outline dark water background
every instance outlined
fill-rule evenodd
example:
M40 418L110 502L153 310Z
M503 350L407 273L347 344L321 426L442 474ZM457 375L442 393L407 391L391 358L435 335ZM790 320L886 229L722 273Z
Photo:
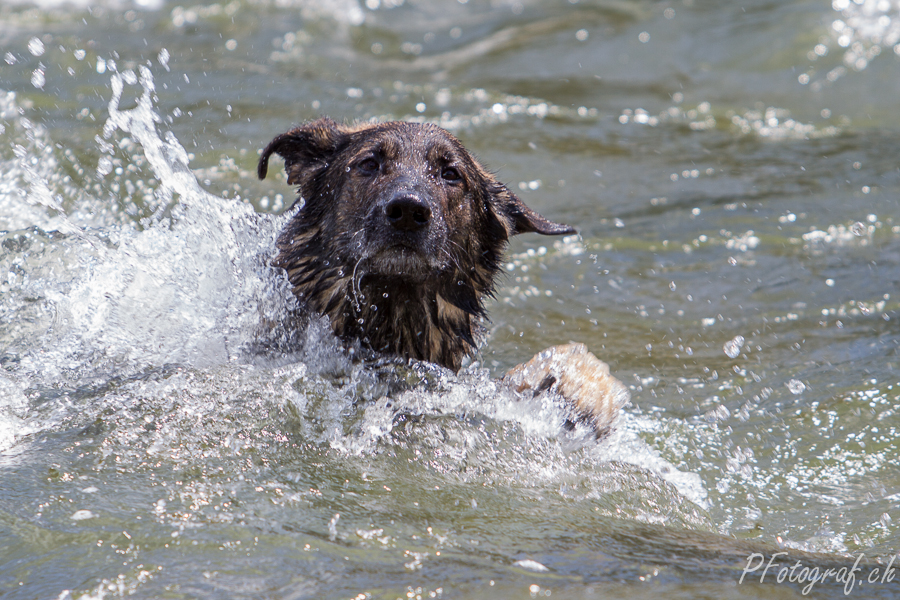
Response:
M899 548L898 376L900 245L900 1L530 1L239 0L223 3L42 1L0 5L0 598L659 598L802 598L798 584L740 584L742 542L891 560ZM259 149L279 132L324 113L338 119L412 119L436 121L455 134L531 206L553 219L578 226L579 237L515 239L492 312L491 337L475 363L457 377L417 368L401 375L418 384L387 401L378 374L348 362L322 326L311 327L304 350L284 361L253 359L246 353L264 326L284 319L290 299L278 274L265 266L293 194L280 174L259 183L253 176ZM631 388L632 402L613 437L598 446L585 431L561 433L559 409L549 403L519 401L492 379L545 346L583 341ZM857 585L849 597L895 597L897 582ZM817 585L807 597L845 597L843 584Z

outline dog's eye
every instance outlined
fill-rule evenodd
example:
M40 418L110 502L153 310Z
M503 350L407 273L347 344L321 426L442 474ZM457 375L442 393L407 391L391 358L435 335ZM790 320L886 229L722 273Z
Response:
M358 163L357 167L359 171L366 175L372 175L378 172L380 168L379 162L373 158L367 158Z
M450 183L458 183L462 181L462 177L458 169L452 166L448 166L443 168L441 172L441 178Z

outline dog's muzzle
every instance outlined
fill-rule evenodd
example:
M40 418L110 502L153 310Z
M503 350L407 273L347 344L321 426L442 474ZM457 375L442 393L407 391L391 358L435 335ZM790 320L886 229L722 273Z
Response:
M386 201L379 203L369 215L366 239L366 253L371 270L388 275L402 275L416 279L421 279L446 266L447 252L442 250L446 236L445 224L439 210L428 195L410 187L404 186L389 195Z

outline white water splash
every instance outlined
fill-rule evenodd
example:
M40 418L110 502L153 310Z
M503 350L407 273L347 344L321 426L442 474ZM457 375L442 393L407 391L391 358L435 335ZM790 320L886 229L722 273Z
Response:
M340 419L334 416L327 427L326 439L333 449L357 456L377 454L383 446L392 446L398 433L396 421L399 414L423 420L422 424L414 426L416 443L423 452L435 451L434 464L449 460L448 469L460 464L475 465L487 462L495 474L512 468L529 481L544 484L576 478L588 464L618 463L631 465L671 484L680 495L701 508L708 508L707 493L698 474L681 471L660 456L640 437L649 422L626 413L621 414L611 434L598 442L592 429L579 423L573 432L564 432L563 424L569 416L560 398L544 394L534 397L516 393L490 376L488 370L472 367L456 375L435 367L435 372L428 376L437 389L431 390L421 383L409 390L393 397L383 397L367 405L358 427L348 433L342 429ZM474 427L462 427L458 419L462 416L482 425ZM600 489L586 493L591 497L606 493L603 483L597 483ZM581 459L569 459L577 454Z
M28 277L16 282L0 309L13 316L32 310L13 341L15 389L59 387L100 389L112 381L176 364L182 374L156 382L128 384L81 407L67 397L48 403L50 415L29 411L22 393L1 418L3 442L10 446L32 427L47 428L106 411L123 417L133 403L156 402L161 413L173 415L171 424L158 426L140 457L200 444L196 415L208 415L209 427L259 395L295 409L303 418L297 426L305 439L329 445L333 450L355 456L375 456L398 435L397 414L422 416L427 428L417 445L434 450L435 460L455 467L464 458L499 477L525 476L564 487L590 464L625 461L666 479L696 504L704 503L702 487L655 454L634 432L623 428L609 444L598 446L587 428L561 436L565 413L557 400L518 397L481 370L437 377L437 388L421 385L402 393L359 402L357 388L371 381L338 352L327 325L314 321L306 335L322 351L316 360L338 363L337 371L357 373L339 385L301 364L272 370L233 364L244 359L242 348L256 339L261 323L282 327L291 299L282 277L265 266L284 219L255 214L249 206L211 194L200 186L186 150L170 131L160 131L162 120L154 108L155 86L149 68L110 73L109 116L97 141L101 153L95 178L106 183L113 175L122 148L132 148L129 159L148 168L159 185L145 200L152 212L140 229L115 223L99 233L66 216L66 205L47 183L52 172L26 168L33 203L55 213L62 237L39 231L16 234L8 260L18 265ZM123 449L148 432L141 423L117 429ZM141 86L135 107L125 110L121 105L127 86ZM587 498L602 497L610 485L605 479L589 490ZM358 402L365 412L354 423L347 419ZM581 246L563 245L559 252L578 253ZM54 147L47 139L35 152ZM234 451L238 440L222 441ZM32 155L24 152L19 167ZM100 206L108 200L88 199Z
M62 199L48 184L55 163L29 160L35 153L52 155L52 142L38 139L32 148L20 147L16 167L30 190L25 200L56 212L56 219L38 218L30 223L44 229L56 229L66 237L44 243L44 254L25 249L7 258L28 273L14 297L40 299L52 319L50 327L30 332L37 340L18 360L18 372L44 382L78 373L86 376L104 364L137 369L172 363L199 366L219 364L239 357L243 346L252 342L262 320L277 322L290 298L279 295L279 279L265 265L279 227L280 219L256 214L250 206L210 194L201 187L190 168L188 154L172 133L156 131L161 120L153 107L154 83L150 70L143 66L137 76L134 72L112 73L109 115L98 143L102 152L98 172L101 179L114 148L135 147L133 159L146 164L159 184L153 194L145 198L156 215L143 231L115 226L102 232L83 229L66 216ZM128 84L142 86L136 107L124 111L119 104ZM23 245L39 243L32 234L22 234ZM13 205L21 191L6 198ZM23 229L31 212L17 223ZM41 129L30 127L35 133L47 137ZM13 313L22 308L6 304Z

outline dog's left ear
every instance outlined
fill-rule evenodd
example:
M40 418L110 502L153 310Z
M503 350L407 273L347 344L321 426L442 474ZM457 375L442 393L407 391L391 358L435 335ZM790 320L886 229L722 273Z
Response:
M502 184L497 183L491 186L490 193L494 207L502 216L509 236L525 233L536 233L544 235L563 235L576 233L575 229L571 226L554 222L549 220L527 206L514 194Z
M346 139L347 130L328 117L324 117L295 128L273 139L263 151L259 159L257 172L259 179L264 179L267 173L269 157L275 152L285 160L285 170L288 176L288 184L298 185L302 188L319 172L327 166L332 157Z

